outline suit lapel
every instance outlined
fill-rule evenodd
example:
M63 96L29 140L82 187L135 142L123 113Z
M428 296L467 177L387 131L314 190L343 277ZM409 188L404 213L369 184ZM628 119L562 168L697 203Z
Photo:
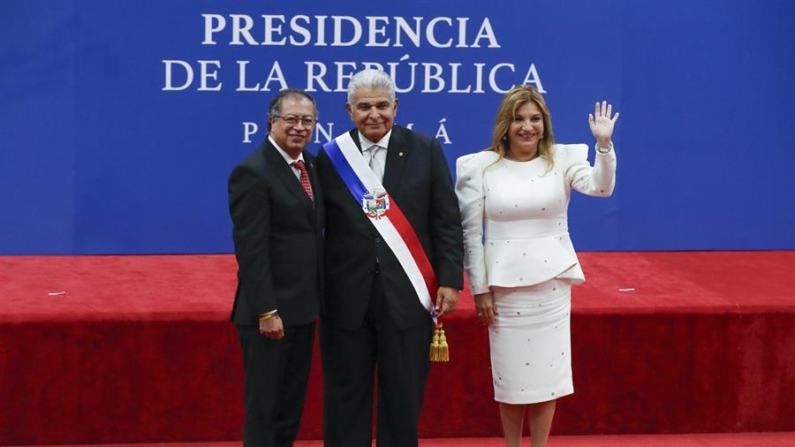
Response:
M361 142L359 138L359 133L357 128L353 128L349 133L349 134L357 147L361 153L363 150L361 146Z
M299 179L296 176L291 166L286 163L284 159L275 147L269 141L264 150L264 155L270 166L271 171L285 187L289 192L311 208L312 201L304 190Z
M382 183L385 189L389 192L397 189L411 149L406 143L403 134L402 128L393 125L392 132L388 146L386 163L384 177Z
M307 169L310 182L316 202L318 199L319 201L318 194L320 190L318 173L317 172L317 167L315 163L314 157L305 152L304 155L305 165Z
M387 156L382 184L388 192L397 188L400 183L400 179L411 149L406 143L403 134L403 129L397 126L393 126L392 131L388 145ZM353 140L360 152L363 150L359 138L359 131L355 128L349 132Z

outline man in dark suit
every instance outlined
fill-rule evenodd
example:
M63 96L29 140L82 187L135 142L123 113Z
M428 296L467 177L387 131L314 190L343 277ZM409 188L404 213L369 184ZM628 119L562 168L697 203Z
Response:
M317 115L316 103L310 95L296 88L280 91L269 106L267 140L231 172L228 188L236 259L238 264L238 284L231 319L236 325L243 352L245 375L245 414L244 447L292 446L300 423L312 358L316 319L320 308L322 285L322 231L324 223L323 199L313 157L303 150L310 142Z
M420 302L419 295L386 235L380 233L363 209L362 200L354 197L334 163L334 154L328 145L318 153L318 168L325 195L327 216L326 245L326 289L321 321L321 349L324 373L324 442L327 447L370 447L372 437L373 397L376 370L378 387L377 442L379 446L416 446L418 441L418 422L430 365L429 355L433 329L429 310ZM352 77L349 85L347 109L356 127L349 134L356 146L352 151L355 157L363 157L382 184L392 204L399 206L417 237L435 275L438 285L428 300L439 316L451 311L456 305L463 280L462 265L463 256L461 223L456 196L445 156L437 140L393 124L398 104L393 80L383 71L365 70Z

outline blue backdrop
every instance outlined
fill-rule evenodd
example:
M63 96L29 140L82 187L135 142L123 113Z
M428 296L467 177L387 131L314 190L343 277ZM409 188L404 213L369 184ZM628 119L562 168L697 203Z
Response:
M788 0L602 0L503 0L498 5L469 0L444 2L412 1L377 3L356 0L309 3L262 0L141 0L125 2L98 0L0 0L0 254L204 253L231 252L231 228L226 199L226 181L231 168L264 139L266 107L275 92L285 86L310 89L319 102L320 120L312 150L352 126L344 110L346 79L370 63L393 72L400 90L397 122L440 138L453 170L455 158L488 146L494 115L503 92L515 84L530 83L545 92L558 142L594 142L586 122L596 100L608 99L621 114L614 137L619 157L618 187L610 199L574 198L570 213L570 229L579 250L708 250L795 249L795 3Z

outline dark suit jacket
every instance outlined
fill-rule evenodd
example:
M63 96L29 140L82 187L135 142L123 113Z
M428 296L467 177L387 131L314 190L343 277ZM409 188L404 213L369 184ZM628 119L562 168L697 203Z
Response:
M259 315L276 309L286 326L310 323L317 317L322 293L322 231L324 223L323 197L313 156L307 152L303 154L315 198L314 204L305 192L294 172L270 141L264 143L231 172L228 187L230 212L233 222L233 237L238 268L238 283L231 319L234 323L244 325L257 325Z
M362 210L362 205L352 197L325 152L321 148L317 161L320 177L324 190L327 217L325 266L326 272L326 285L323 315L332 325L347 329L357 329L362 323L372 286L374 268L377 258L383 279L389 311L398 327L406 328L417 324L429 322L428 311L423 308L408 278L395 256L382 240ZM393 201L398 204L415 231L435 271L439 285L461 289L463 285L462 263L463 259L462 232L458 203L447 162L437 139L394 125L388 147L383 184ZM350 134L359 147L358 132L355 128Z

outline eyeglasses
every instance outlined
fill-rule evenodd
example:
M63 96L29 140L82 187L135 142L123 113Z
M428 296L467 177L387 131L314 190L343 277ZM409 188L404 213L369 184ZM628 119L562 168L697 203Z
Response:
M305 127L312 127L316 121L312 118L308 117L299 118L298 116L292 115L283 116L277 115L273 115L273 118L276 119L280 118L286 123L291 126L297 126L299 122Z

